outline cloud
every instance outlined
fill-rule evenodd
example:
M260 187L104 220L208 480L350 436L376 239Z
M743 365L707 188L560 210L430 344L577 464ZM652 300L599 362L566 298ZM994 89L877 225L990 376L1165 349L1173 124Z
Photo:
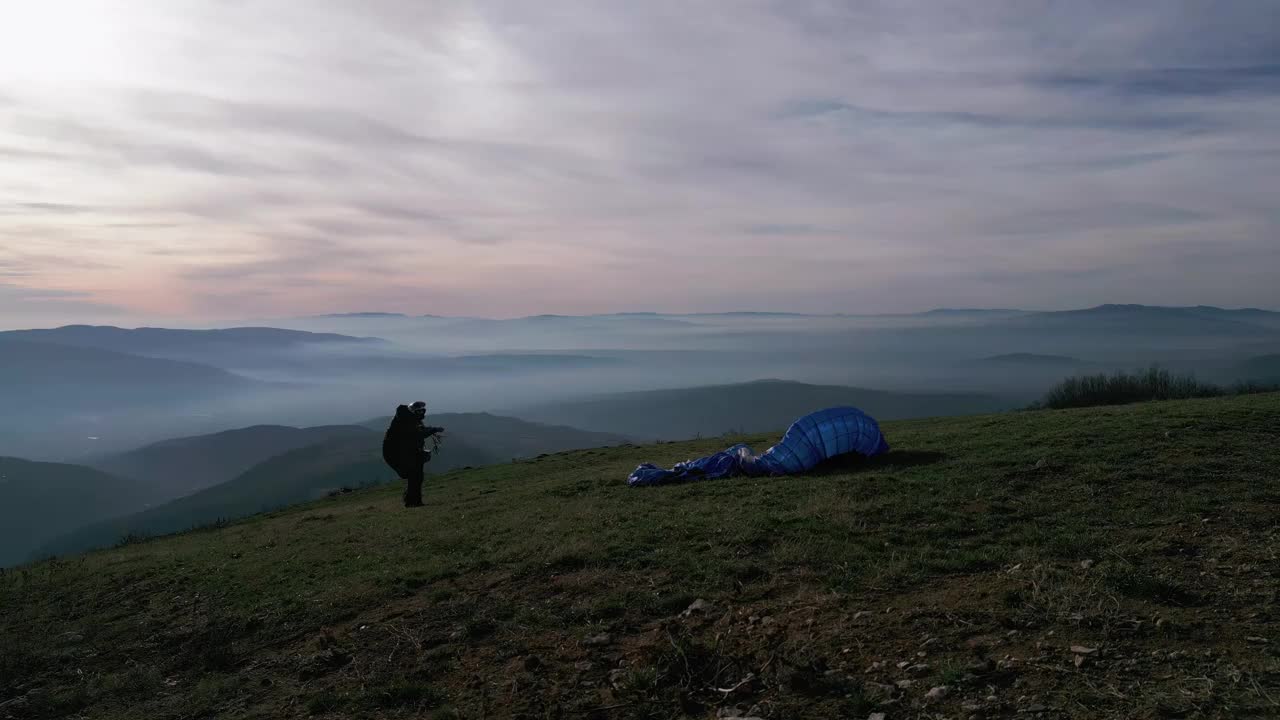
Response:
M27 202L16 204L8 207L0 206L0 214L38 214L61 215L75 215L99 212L102 208L92 206L61 203L39 202Z
M748 235L773 236L791 236L808 235L822 232L821 228L813 225L802 223L762 223L743 226L740 231Z
M0 320L0 330L88 322L100 322L128 317L124 309L103 303L95 302L90 294L84 292L28 287L2 282L5 277L4 263L0 260L0 305L6 309Z
M1032 80L1054 90L1101 92L1119 97L1209 97L1233 94L1271 96L1280 93L1280 64L1237 67L1209 68L1170 68L1084 73L1049 73Z
M971 304L1046 306L1102 303L1110 281L1131 300L1168 298L1167 287L1187 287L1185 302L1275 306L1273 282L1251 271L1280 261L1271 181L1280 170L1280 10L1273 3L1148 0L1043 4L909 0L856 3L744 0L729 15L715 2L554 1L534 4L388 1L238 6L200 0L144 13L122 0L110 9L117 57L56 84L16 76L0 81L6 111L0 119L0 242L25 247L27 258L6 271L27 283L95 287L107 301L215 314L237 296L259 314L338 312L363 299L403 311L510 314L655 309L905 310ZM1209 255L1217 277L1184 283L1185 267L1205 266ZM66 262L77 258L118 268L124 280ZM141 277L163 290L138 295L124 286ZM665 291L656 299L644 277L664 277Z

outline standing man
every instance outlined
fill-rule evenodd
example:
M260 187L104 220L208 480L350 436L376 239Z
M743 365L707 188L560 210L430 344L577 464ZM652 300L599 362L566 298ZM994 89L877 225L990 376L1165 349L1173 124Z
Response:
M431 452L425 450L424 444L427 439L442 432L445 428L424 426L427 405L421 400L408 405L399 405L384 437L382 451L384 460L407 484L403 498L405 507L422 507L421 489L424 479L424 465L431 460Z

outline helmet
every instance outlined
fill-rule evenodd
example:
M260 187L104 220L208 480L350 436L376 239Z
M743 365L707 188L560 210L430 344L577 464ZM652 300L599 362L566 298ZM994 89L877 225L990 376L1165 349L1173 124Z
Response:
M414 402L409 406L411 411L420 418L425 417L426 411L426 402L418 400Z

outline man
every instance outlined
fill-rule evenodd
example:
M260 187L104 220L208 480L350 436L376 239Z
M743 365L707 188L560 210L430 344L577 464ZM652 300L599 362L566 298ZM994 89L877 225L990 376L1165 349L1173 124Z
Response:
M403 498L405 507L422 507L421 489L424 479L424 464L431 460L431 452L425 450L424 444L427 439L442 432L445 428L424 426L427 405L422 401L417 401L409 405L399 405L384 437L382 451L384 460L407 484Z

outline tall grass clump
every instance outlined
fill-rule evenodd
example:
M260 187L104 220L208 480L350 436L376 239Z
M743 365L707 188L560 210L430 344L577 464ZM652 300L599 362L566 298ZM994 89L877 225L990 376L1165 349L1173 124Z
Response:
M1154 367L1138 373L1118 372L1110 375L1104 374L1070 377L1062 381L1048 391L1044 398L1033 406L1037 408L1062 409L1125 404L1152 401L1212 397L1234 394L1247 394L1276 391L1278 386L1252 383L1240 384L1227 388L1211 383L1199 382L1193 375L1175 374L1166 369Z

